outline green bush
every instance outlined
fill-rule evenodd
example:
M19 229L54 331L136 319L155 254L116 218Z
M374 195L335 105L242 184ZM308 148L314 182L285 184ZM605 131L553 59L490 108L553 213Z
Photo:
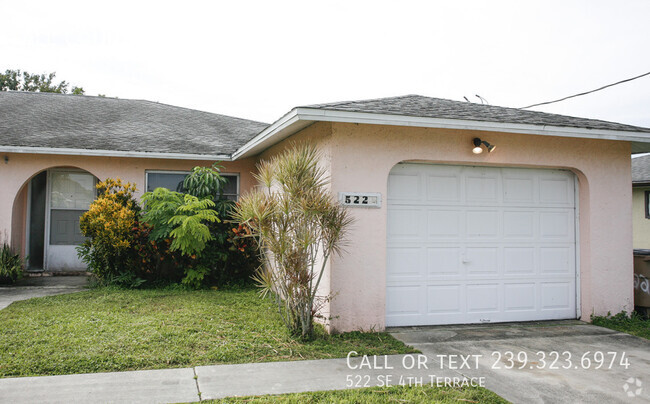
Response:
M97 185L99 196L91 205L89 210L80 217L80 229L83 235L89 238L76 249L81 260L88 265L88 269L96 276L101 284L115 284L133 287L140 285L143 281L138 275L137 263L133 260L136 256L135 231L139 228L140 209L133 195L135 191L135 185L130 183L124 183L119 179L107 179Z
M15 253L8 244L4 243L0 249L0 284L14 284L22 275L23 265L23 261L19 254Z
M197 288L201 286L206 275L210 272L210 268L201 261L201 255L206 247L207 242L214 239L207 224L219 221L216 211L212 209L216 204L209 199L200 199L191 195L174 192L164 188L157 188L152 192L148 192L143 195L142 199L146 208L143 218L152 228L150 237L153 242L171 239L169 253L178 252L191 260L183 267L184 276L181 282L190 287Z
M118 180L108 179L98 184L100 194L80 220L81 231L89 239L76 249L80 257L97 278L99 284L132 287L144 285L166 285L172 283L180 283L188 287L197 288L210 285L243 284L248 282L259 264L255 250L246 235L246 227L234 225L229 221L233 202L220 199L224 182L219 171L219 166L215 164L211 167L195 167L185 182L186 194L159 188L142 196L143 210L133 196L135 185Z

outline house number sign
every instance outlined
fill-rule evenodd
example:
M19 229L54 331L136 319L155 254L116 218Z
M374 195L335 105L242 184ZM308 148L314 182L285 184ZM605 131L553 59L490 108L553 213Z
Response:
M381 206L381 193L363 192L339 192L339 201L342 205L352 207L357 207L380 208Z

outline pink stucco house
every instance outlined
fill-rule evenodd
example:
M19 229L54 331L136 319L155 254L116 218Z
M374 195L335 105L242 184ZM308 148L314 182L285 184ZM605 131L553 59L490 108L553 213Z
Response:
M325 309L332 316L331 331L383 329L387 326L501 322L580 318L633 309L631 153L650 152L650 129L609 122L418 96L409 96L296 107L271 125L145 101L33 93L3 92L0 101L0 230L16 249L30 256L30 268L51 271L83 270L73 251L79 239L77 220L94 196L93 184L96 178L117 177L136 183L140 193L158 186L176 187L191 167L221 161L229 180L228 196L234 199L255 185L252 174L258 161L281 151L292 141L308 141L320 147L323 165L330 174L332 195L348 206L356 220L344 255L333 259L327 268L324 291L337 295Z

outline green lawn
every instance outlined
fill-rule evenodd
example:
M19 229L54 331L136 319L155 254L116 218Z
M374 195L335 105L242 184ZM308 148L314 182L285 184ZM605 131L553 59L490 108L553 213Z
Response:
M629 318L624 311L623 313L619 313L613 316L604 316L592 317L592 324L623 332L643 338L650 339L650 320L644 319L634 311Z
M298 404L307 403L368 403L372 404L395 403L506 403L509 402L489 390L480 387L456 389L452 388L420 387L397 387L370 388L333 391L327 391L308 393L303 393L222 399L202 401L202 403L270 403Z
M281 322L273 302L260 299L255 289L209 291L97 289L84 292L19 301L0 311L0 376L33 376L194 366L196 365L277 361L345 357L351 349L363 354L391 354L417 352L384 333L363 333L357 332L328 336L319 326L316 340L303 342L292 339Z

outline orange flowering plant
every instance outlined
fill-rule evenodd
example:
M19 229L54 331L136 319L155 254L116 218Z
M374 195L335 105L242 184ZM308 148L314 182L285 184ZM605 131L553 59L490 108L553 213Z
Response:
M116 283L128 283L137 282L136 278L129 270L129 259L132 252L134 237L132 229L138 226L140 209L133 195L135 191L135 184L124 182L119 179L108 179L97 184L99 195L95 201L91 204L89 210L80 217L80 230L88 239L77 248L79 256L102 283L115 283L115 279L122 279Z

